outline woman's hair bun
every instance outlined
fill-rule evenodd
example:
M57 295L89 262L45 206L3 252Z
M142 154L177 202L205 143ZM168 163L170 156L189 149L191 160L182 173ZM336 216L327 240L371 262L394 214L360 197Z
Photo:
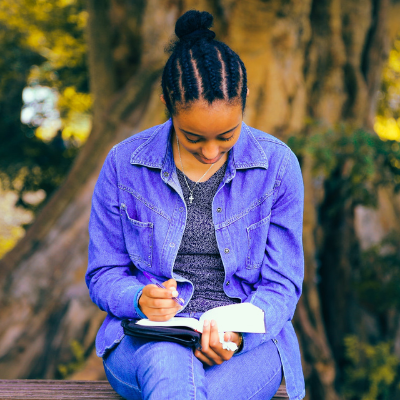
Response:
M202 38L210 40L214 39L215 35L213 31L209 30L213 23L213 16L209 13L205 11L189 10L180 17L177 21L175 27L175 33L181 41L194 41L198 40Z

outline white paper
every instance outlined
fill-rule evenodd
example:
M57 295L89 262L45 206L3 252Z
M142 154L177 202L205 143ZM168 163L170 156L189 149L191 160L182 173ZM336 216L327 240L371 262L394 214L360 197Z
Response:
M264 312L258 307L250 303L239 303L225 306L217 307L206 312L200 317L201 326L203 326L204 320L211 321L213 318L217 323L219 333L220 332L228 332L226 331L240 332L265 333Z

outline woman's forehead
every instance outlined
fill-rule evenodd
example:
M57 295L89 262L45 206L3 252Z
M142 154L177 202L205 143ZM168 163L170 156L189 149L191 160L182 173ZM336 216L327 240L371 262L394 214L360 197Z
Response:
M241 105L232 105L225 101L214 101L211 105L205 102L199 101L194 103L190 108L180 110L178 114L173 117L174 124L181 130L190 133L207 137L220 135L235 128L242 120L242 109Z

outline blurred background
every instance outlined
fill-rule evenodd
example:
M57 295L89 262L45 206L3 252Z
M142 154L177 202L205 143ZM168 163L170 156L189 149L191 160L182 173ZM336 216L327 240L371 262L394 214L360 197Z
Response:
M332 399L367 400L400 399L400 101L400 2L387 0L134 0L0 0L0 378L105 379L100 359L94 353L94 338L105 315L91 302L84 280L87 264L88 224L92 191L105 157L114 143L167 119L160 99L160 75L167 58L163 48L171 40L177 18L190 8L212 12L217 36L239 54L247 67L250 92L244 122L284 140L295 152L301 164L305 187L304 235L305 277L302 294L293 320L301 348L308 400Z

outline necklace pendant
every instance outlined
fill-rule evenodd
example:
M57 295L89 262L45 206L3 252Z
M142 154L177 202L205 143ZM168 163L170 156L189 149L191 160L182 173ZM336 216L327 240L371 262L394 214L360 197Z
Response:
M190 194L189 198L190 204L193 202L194 198L192 194Z

